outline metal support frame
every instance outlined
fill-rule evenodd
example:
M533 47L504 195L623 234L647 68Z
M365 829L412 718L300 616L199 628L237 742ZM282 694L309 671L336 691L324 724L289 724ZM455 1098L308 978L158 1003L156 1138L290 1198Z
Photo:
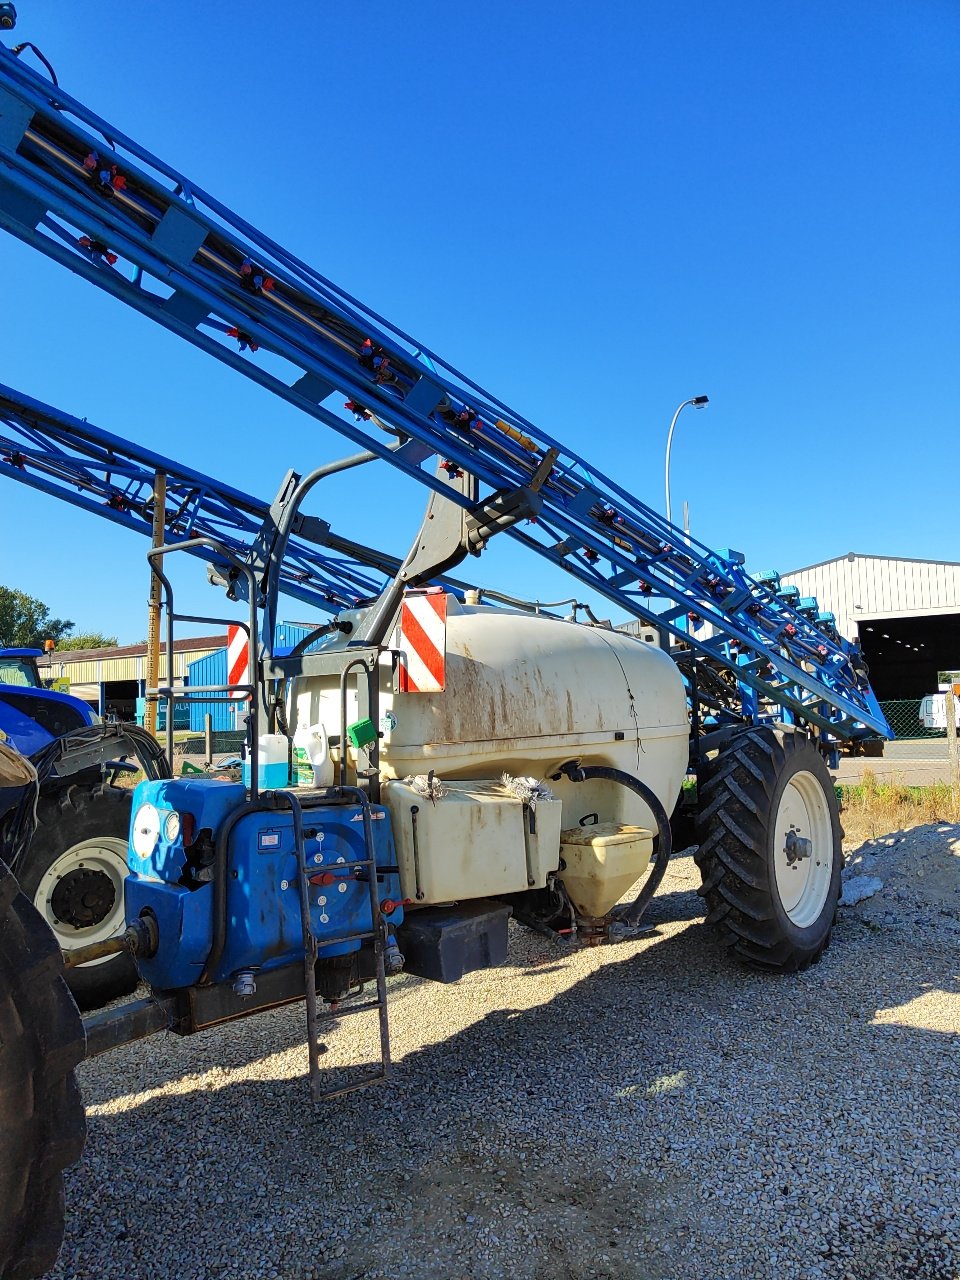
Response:
M295 515L288 516L283 531L283 553L270 572L272 588L329 614L378 596L387 578L399 568L399 558L335 535L324 521L299 515L300 502L317 480L351 464L351 459L319 469L301 481L289 472L272 504L60 410L0 383L0 474L142 535L152 538L157 507L155 478L158 472L167 476L163 521L164 535L180 540L200 534L227 548L237 559L255 568L263 562L254 549L275 543L279 531L272 517L293 484L299 482ZM223 576L232 567L204 542L191 551Z
M206 701L212 693L230 696L245 694L249 699L246 746L251 769L250 793L252 802L256 802L258 794L258 726L261 702L259 693L260 683L254 674L258 672L258 620L257 601L253 570L235 557L226 547L212 539L198 537L152 549L146 554L152 573L162 586L164 595L167 668L167 684L147 689L147 694L165 698L167 711L166 720L167 757L172 770L174 747L174 706L177 699L187 700L196 695L203 695ZM173 585L161 566L164 558L175 553L195 551L200 546L206 546L247 579L249 613L247 623L238 623L235 619L179 614L175 611ZM175 636L175 622L187 622L239 626L247 633L248 655L248 670L255 676L251 684L198 686L177 685L174 678Z
M0 226L433 490L442 491L444 482L419 465L433 453L497 493L539 488L542 505L535 525L512 527L511 535L638 618L644 618L735 678L758 698L755 719L793 717L835 739L891 733L868 682L858 649L803 614L744 572L739 554L712 550L679 530L621 486L419 343L347 294L154 155L0 48ZM348 416L325 405L335 390L347 398ZM384 440L384 426L401 438L399 447ZM258 349L271 353L261 364Z

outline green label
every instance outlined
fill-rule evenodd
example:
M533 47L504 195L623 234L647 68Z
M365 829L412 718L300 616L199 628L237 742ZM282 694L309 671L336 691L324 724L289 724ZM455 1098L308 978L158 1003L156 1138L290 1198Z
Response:
M293 776L295 785L312 787L314 783L314 771L307 750L301 747L294 747L293 758Z

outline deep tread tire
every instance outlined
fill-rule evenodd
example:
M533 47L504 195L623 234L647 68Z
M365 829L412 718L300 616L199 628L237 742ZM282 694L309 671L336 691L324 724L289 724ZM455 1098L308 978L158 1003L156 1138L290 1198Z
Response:
M37 810L37 829L30 847L17 866L22 891L33 901L44 875L54 862L80 843L100 837L112 837L126 842L130 826L132 790L101 783L93 787L74 785L55 795L42 798ZM94 1009L133 991L140 980L135 964L130 955L123 954L70 970L66 980L79 1007L85 1010ZM69 941L61 935L58 941L69 951Z
M53 935L4 863L0 861L0 1280L32 1280L52 1268L61 1246L64 1224L63 1170L80 1158L86 1134L84 1114L74 1069L84 1056L84 1033L78 1011L63 978L60 953Z
M698 848L695 858L703 879L699 892L708 905L707 922L717 926L726 945L745 963L767 971L795 972L815 963L828 945L839 897L842 860L842 833L833 781L814 742L799 732L754 728L739 734L701 769L698 785ZM831 860L825 898L815 918L801 929L787 914L778 886L775 865L775 822L786 787L798 773L814 779L822 789L833 847L824 851Z

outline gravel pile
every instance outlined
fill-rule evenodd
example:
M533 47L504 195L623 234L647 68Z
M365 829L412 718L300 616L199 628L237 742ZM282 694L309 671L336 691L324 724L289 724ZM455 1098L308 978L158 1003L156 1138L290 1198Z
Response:
M91 1130L83 1163L67 1177L68 1226L57 1277L338 1280L417 1277L538 1280L633 1277L643 1280L874 1280L879 1277L954 1280L960 1273L960 1006L957 941L960 882L960 828L921 828L861 849L856 864L885 883L881 893L841 912L831 949L815 969L793 978L760 977L730 963L702 922L692 857L677 857L650 911L655 930L640 940L567 955L540 938L513 930L509 967L444 988L405 977L396 987L391 1013L396 1066L390 1083L317 1108L309 1102L301 1009L283 1010L192 1039L156 1038L92 1061L80 1070ZM331 1072L361 1058L376 1028L360 1014L329 1039Z

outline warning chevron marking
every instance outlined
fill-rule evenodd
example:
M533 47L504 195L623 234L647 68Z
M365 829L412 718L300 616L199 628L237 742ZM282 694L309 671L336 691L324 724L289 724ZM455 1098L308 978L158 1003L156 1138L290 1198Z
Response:
M447 594L442 592L430 592L406 597L402 605L399 638L400 659L398 673L398 692L407 693L441 692L445 687L445 657Z
M249 654L246 631L239 626L231 625L228 629L227 658L227 684L232 685L250 684L249 665ZM250 696L246 693L234 691L229 696L234 699L245 700Z

